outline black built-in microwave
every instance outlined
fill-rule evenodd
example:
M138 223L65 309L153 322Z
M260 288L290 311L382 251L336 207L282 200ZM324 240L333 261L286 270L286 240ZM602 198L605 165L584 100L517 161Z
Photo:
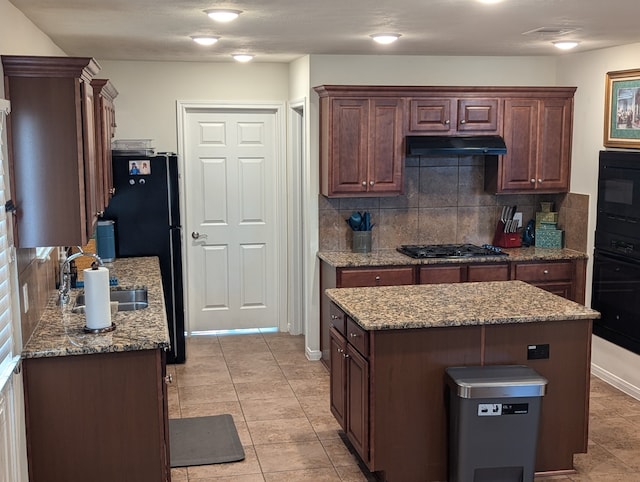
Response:
M600 151L599 169L596 236L595 247L640 258L640 153L616 151Z

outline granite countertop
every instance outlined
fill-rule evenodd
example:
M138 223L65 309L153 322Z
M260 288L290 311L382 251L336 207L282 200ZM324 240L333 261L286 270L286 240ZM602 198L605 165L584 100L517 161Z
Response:
M326 290L327 296L360 326L366 330L381 330L518 323L572 320L591 320L601 317L598 312L579 304L548 292L522 281L490 282L373 287L359 288L336 288Z
M148 307L141 310L114 313L112 320L117 327L114 331L101 334L92 334L83 332L86 321L85 315L71 312L75 297L82 289L74 289L70 291L70 301L64 308L57 305L57 292L51 295L42 317L22 352L22 358L36 358L143 350L169 347L169 336L165 310L161 278L158 259L154 257L116 259L113 263L105 263L111 275L118 277L118 288L147 286L148 294Z
M460 258L437 258L415 259L398 252L394 249L383 249L364 254L347 251L318 251L318 257L332 266L337 268L346 267L386 266L405 265L438 264L450 264L496 262L533 261L539 260L544 261L579 259L587 259L587 254L569 249L542 248L531 247L527 248L502 248L509 256L487 256Z

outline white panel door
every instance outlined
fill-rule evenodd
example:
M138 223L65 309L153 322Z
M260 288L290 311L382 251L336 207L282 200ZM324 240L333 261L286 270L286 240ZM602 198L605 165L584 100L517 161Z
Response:
M187 297L190 332L217 330L278 327L276 243L277 233L275 216L277 204L277 142L275 113L266 111L195 110L187 112L185 126L185 179L187 270L188 282Z

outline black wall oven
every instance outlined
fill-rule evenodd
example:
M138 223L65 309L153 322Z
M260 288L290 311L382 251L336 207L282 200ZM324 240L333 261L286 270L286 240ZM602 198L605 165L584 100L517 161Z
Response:
M636 353L640 354L640 153L609 151L600 151L599 163L596 236L595 243L591 307L601 313L601 318L594 321L594 334Z

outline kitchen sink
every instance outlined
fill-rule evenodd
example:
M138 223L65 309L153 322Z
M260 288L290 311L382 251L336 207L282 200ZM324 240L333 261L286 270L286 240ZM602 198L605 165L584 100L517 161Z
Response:
M118 311L131 311L143 309L148 307L148 295L147 288L143 287L139 288L123 288L111 289L110 294L110 301L118 303ZM72 309L72 313L85 313L85 296L83 291L76 298L74 306Z

